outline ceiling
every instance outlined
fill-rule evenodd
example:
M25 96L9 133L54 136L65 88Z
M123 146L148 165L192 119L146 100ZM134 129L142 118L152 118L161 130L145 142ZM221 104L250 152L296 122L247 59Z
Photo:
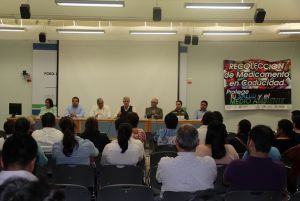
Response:
M184 9L184 2L241 2L241 0L125 0L125 8L77 7L73 7L59 6L55 4L55 0L0 0L0 26L10 25L26 27L27 32L17 33L0 32L0 39L4 39L13 40L17 39L28 40L38 40L38 34L41 32L46 32L48 40L136 40L183 41L185 34L198 35L200 41L291 41L300 40L300 35L289 36L289 35L277 35L279 29L300 29L300 0L247 0L243 1L256 4L251 10L208 10ZM58 34L55 29L63 27L68 28L80 27L89 28L100 28L105 30L105 34L101 35L67 34ZM249 36L202 36L203 30L249 30L253 33ZM129 30L176 30L178 34L171 36L134 36L129 34ZM253 19L256 8L264 8L267 12L265 22L261 24L255 24ZM31 19L25 19L21 20L19 6L25 3L30 4L31 15ZM162 22L152 22L152 10L156 5L162 8Z

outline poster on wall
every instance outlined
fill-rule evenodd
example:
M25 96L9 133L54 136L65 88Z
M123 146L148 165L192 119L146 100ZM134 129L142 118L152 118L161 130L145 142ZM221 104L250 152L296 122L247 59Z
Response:
M53 100L54 105L57 105L56 101L57 87L57 44L51 44L33 43L33 61L32 90L32 115L38 115L42 106L44 106L45 99L50 98Z
M271 62L257 59L251 59L249 60L240 61L230 60L224 60L224 86L225 108L227 110L256 110L260 109L267 110L274 110L291 109L291 59Z

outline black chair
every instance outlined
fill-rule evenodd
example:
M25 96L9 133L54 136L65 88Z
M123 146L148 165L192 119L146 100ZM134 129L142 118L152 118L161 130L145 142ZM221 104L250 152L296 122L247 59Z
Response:
M156 173L158 165L159 162L162 157L176 157L177 155L177 153L175 152L166 151L162 152L155 152L150 155L150 169L148 179L149 177L149 185L153 191L155 195L156 195L160 194L161 184L157 182L156 177Z
M91 196L90 192L86 187L78 185L70 184L59 184L55 185L55 187L64 192L66 200L67 201L91 201Z
M142 185L124 184L122 185L113 185L107 186L103 188L98 191L97 201L152 201L154 200L152 192L150 188L146 186Z
M228 165L217 165L217 175L216 179L214 183L214 188L217 194L225 194L227 190L227 187L225 186L223 182L223 178L224 172L227 166Z
M225 197L225 201L282 201L284 197L281 192L269 191L232 191L228 193L227 193Z
M300 192L299 191L297 192L291 196L292 197L288 200L290 201L300 201Z
M36 166L35 169L35 174L39 177L41 177L49 180L50 181L51 181L53 173L53 168L55 165L55 160L52 156L52 153L45 153L45 154L48 159L48 163L44 166Z
M100 170L100 176L99 181L100 179L100 186L103 187L108 185L121 184L143 184L143 170L140 168L135 166L129 165L106 165L108 166L103 166Z
M212 189L209 189L200 191L192 192L179 192L165 191L163 194L163 201L213 201L222 200L222 198L221 197L217 197L214 190Z
M166 151L177 152L177 149L175 145L155 145L154 148L154 152L161 152Z
M89 188L95 188L95 168L90 166L84 165L55 165L53 169L53 182L57 184L75 184L83 186Z

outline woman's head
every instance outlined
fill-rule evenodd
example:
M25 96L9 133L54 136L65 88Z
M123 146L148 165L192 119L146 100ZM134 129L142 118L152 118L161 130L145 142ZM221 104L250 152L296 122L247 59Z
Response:
M73 153L73 149L76 147L74 146L78 147L78 143L76 139L75 138L75 124L73 119L69 117L62 117L59 123L59 125L63 134L64 134L63 141L63 153L68 157Z
M45 101L45 104L46 108L51 108L55 105L53 105L53 100L51 98L47 98Z
M137 128L139 121L139 117L137 113L135 112L130 112L125 116L127 117L125 117L128 122L130 123L133 128Z
M132 126L128 123L121 123L118 128L118 143L122 150L121 153L124 153L128 148L128 142L131 136L132 132Z
M93 117L90 117L86 120L85 125L85 133L91 133L98 132L98 123L97 119Z

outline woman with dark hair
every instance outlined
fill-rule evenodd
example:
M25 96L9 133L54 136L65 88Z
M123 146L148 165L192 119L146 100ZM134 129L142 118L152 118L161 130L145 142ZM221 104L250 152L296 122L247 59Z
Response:
M282 120L278 121L277 128L277 133L276 137L273 142L273 146L277 148L280 152L282 154L287 150L292 147L296 145L296 143L294 139L293 123L290 120L286 119L280 119Z
M83 139L87 139L94 143L95 146L101 154L106 144L110 143L110 141L106 134L104 134L100 132L98 127L98 123L97 119L93 117L90 117L86 120L85 125L85 129L81 136Z
M142 142L138 140L131 138L132 130L132 126L128 123L121 123L118 128L118 135L117 139L106 145L102 153L101 162L102 165L137 165L137 163L143 160L144 156L144 148Z
M76 137L75 129L75 125L74 120L70 117L62 117L59 123L60 128L62 132L64 135L62 141L58 142L53 145L52 154L53 158L56 160L56 164L69 164L86 165L90 165L90 158L96 157L99 153L98 149L97 149L91 141L87 139L83 139L77 136Z
M135 139L140 140L144 145L146 142L146 135L143 129L142 128L138 128L139 118L138 114L135 112L130 112L126 115L125 119L131 124L132 128L132 137Z
M55 115L56 117L57 115L57 108L58 107L54 106L53 101L51 98L47 98L45 101L45 106L41 107L40 110L39 116L45 115L44 114L49 112Z
M218 121L214 120L208 126L205 145L203 144L198 145L196 152L196 155L201 156L210 156L214 158L217 165L218 164L228 164L232 161L240 158L233 146L228 144L225 144L225 139L227 135L227 133L226 128L224 124Z

